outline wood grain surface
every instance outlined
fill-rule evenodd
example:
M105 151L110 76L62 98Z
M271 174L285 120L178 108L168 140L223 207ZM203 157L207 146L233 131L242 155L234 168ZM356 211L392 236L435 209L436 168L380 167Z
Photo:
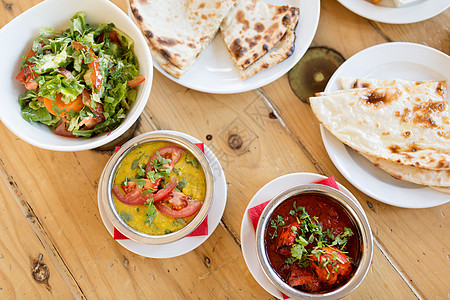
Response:
M218 227L202 245L185 255L168 259L150 259L134 254L116 243L104 227L97 207L97 192L99 177L112 151L55 152L34 147L16 137L4 125L0 124L0 299L274 299L255 280L246 266L241 251L240 226L248 202L263 185L281 175L297 172L312 172L334 177L356 196L368 216L375 239L373 263L365 280L347 299L448 299L450 292L449 225L450 204L424 209L404 209L387 205L370 198L353 187L333 165L322 143L318 123L307 104L300 101L291 90L286 76L258 90L232 95L207 94L188 89L173 82L156 71L149 101L139 120L134 135L158 129L169 129L188 133L204 142L218 158L226 175L228 192L226 209ZM428 20L408 25L391 25L371 21L354 14L334 0L322 0L319 28L311 46L324 46L335 49L346 58L370 46L390 41L409 41L427 45L450 54L450 10ZM0 26L4 26L17 15L41 1L25 0L10 1L2 0L0 4ZM230 147L230 138L234 134L241 138L242 146L237 148ZM36 266L51 274L40 283L32 274L42 275ZM126 11L126 0L114 0L115 4ZM167 119L167 102L171 108L171 117Z

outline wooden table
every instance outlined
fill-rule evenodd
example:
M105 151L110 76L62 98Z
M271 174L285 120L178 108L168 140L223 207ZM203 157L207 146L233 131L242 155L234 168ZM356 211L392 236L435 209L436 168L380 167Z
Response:
M239 231L245 208L252 197L265 183L284 174L296 172L314 172L334 177L352 191L359 200L369 218L375 239L373 264L364 282L347 299L409 299L422 298L437 299L448 298L450 293L449 226L450 204L426 209L403 209L383 204L363 194L346 181L332 163L322 143L318 123L307 104L302 103L291 91L286 76L258 90L232 95L213 95L190 90L173 82L155 71L153 86L148 104L139 121L135 135L158 129L168 129L186 132L205 142L216 154L226 174L228 189L227 207L218 227L205 243L190 253L172 259L148 259L130 252L115 242L103 225L97 206L97 184L103 168L112 152L88 151L63 153L39 149L26 143L15 136L1 123L0 130L0 299L67 299L71 298L104 299L267 299L272 298L253 278L243 259ZM311 46L326 46L336 49L346 58L370 46L390 41L418 42L450 54L450 10L426 21L405 25L390 25L371 21L354 14L333 0L322 0L319 28ZM35 0L1 0L0 5L0 27L25 10L41 1ZM237 134L243 138L242 148L232 149L228 143L228 136ZM51 276L36 280L32 273L45 274L46 268ZM171 103L171 118L166 118L165 103ZM126 0L114 0L116 4L126 11Z

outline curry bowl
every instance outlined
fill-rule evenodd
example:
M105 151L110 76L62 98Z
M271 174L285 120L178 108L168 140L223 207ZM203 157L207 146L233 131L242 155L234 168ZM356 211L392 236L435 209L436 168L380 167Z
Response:
M353 291L364 279L370 267L373 253L373 239L369 224L363 209L357 202L338 190L328 186L319 184L308 184L293 187L284 191L273 198L264 209L258 222L256 233L256 249L258 261L265 275L279 291L294 299L336 299L344 297Z
M153 67L151 55L146 42L140 31L130 18L118 7L110 1L104 0L46 0L27 10L0 29L0 39L8 42L8 47L0 48L0 58L2 69L0 76L0 86L3 93L2 109L0 111L0 119L17 137L37 147L57 151L78 151L96 148L114 141L125 133L136 121L147 104L151 89L153 77ZM32 51L33 40L41 34L43 28L52 29L58 34L71 28L71 18L81 11L86 14L86 25L98 28L103 24L115 24L114 32L120 32L121 41L116 44L125 48L123 38L127 41L126 47L131 48L138 65L137 71L146 79L137 86L132 95L124 110L119 110L120 103L116 106L117 110L116 115L120 122L113 122L110 114L105 106L105 114L101 113L103 117L111 123L104 122L101 133L99 127L94 124L90 126L77 120L67 106L59 107L60 102L56 96L51 106L52 110L45 111L42 106L44 97L49 97L49 104L52 97L42 95L37 91L41 89L40 82L37 88L24 86L17 77L23 72L22 65L25 56ZM59 62L56 58L52 61L51 76L55 76L64 81L61 76L66 76L69 82L73 79L68 72L61 71L61 75L54 72L55 63L64 70L71 69L75 63L65 61ZM76 138L58 135L54 133L61 124L72 130L74 125L81 128L77 132L85 130L83 135L79 133ZM19 97L34 89L38 93L31 102L38 104L24 106L29 110L24 111L23 103L27 103L28 99L19 102ZM109 86L116 83L104 82L97 87L100 93ZM86 118L80 112L93 113L85 108L78 112L80 120ZM96 134L89 138L81 136L86 136L86 132L93 131L95 125ZM105 81L107 76L107 71L95 78ZM88 84L78 84L78 87L90 92ZM56 92L62 95L62 89L58 88ZM75 47L73 42L65 48ZM42 78L49 77L46 73L42 73ZM68 117L74 120L73 124L69 122ZM94 72L98 68L94 62ZM78 76L76 80L81 80L82 76ZM45 54L49 57L54 54ZM53 110L54 104L58 107ZM61 53L57 58L63 57ZM63 98L64 102L69 98Z
M175 132L165 132L154 131L137 136L126 143L109 159L103 171L99 183L98 197L105 210L107 217L116 229L127 237L137 242L148 244L167 244L181 239L189 235L203 222L211 207L213 195L213 177L210 164L201 149L195 144Z

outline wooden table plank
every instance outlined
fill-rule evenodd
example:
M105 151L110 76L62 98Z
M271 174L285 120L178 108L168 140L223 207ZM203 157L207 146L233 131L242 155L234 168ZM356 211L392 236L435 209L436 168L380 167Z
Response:
M54 266L47 253L42 245L42 241L37 237L28 223L24 215L20 210L11 193L15 193L14 183L12 178L8 178L3 167L3 161L0 159L0 260L0 298L5 299L48 299L52 298L61 299L66 299L71 297L72 293L64 282L60 274ZM48 276L38 277L36 277L42 281L38 282L33 276L34 270L38 276L40 268L45 274L45 267L49 270Z

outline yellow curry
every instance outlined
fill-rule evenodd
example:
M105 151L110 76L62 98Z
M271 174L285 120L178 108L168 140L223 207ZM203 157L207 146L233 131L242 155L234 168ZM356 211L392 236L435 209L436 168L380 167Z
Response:
M136 147L122 160L116 172L113 184L114 203L118 213L129 226L141 232L152 235L159 235L171 233L185 227L195 216L204 200L206 188L204 171L195 157L188 151L174 144L167 142L158 141L143 144ZM173 153L182 154L175 157Z

